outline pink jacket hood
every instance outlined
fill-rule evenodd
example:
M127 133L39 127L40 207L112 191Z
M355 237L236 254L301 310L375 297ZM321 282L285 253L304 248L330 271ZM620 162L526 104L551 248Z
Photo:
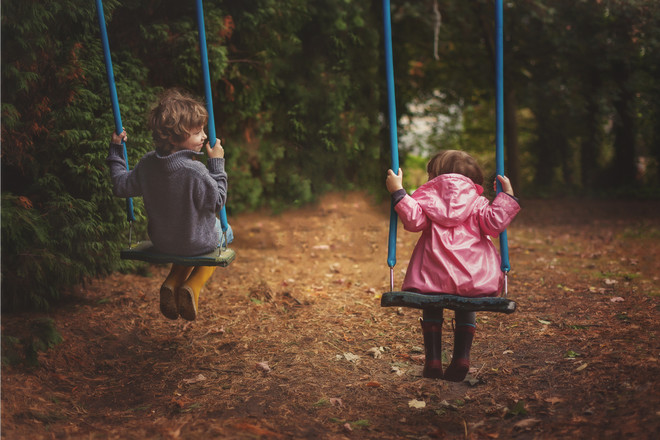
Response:
M432 222L447 227L454 227L463 223L472 214L475 203L484 190L482 186L476 184L468 177L458 174L443 174L429 181L415 191L414 198L421 207L425 214Z
M498 295L502 288L503 276L500 270L500 257L489 236L496 236L508 226L520 209L516 199L501 192L492 202L482 196L483 188L461 174L447 174L439 176L423 185L411 195L407 195L396 204L395 209L406 231L422 233L412 253L402 288L423 293L441 293L472 297Z

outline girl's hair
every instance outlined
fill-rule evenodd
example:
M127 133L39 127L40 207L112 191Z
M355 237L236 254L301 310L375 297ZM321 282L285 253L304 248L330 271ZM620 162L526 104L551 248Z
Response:
M466 152L458 150L443 150L431 158L427 166L427 171L429 180L443 174L455 173L463 175L471 179L476 184L483 185L484 180L483 171L475 159Z
M166 156L176 151L181 144L197 129L204 126L208 120L208 114L206 108L199 100L184 92L177 89L168 89L160 95L159 100L149 114L149 126L151 130L156 151L160 156Z

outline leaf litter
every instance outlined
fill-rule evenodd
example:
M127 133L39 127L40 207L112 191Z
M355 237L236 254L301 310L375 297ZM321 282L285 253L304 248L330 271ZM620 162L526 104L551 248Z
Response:
M380 294L390 289L386 263L389 204L374 204L364 193L326 195L318 205L274 215L264 211L231 218L238 258L228 267L217 270L200 296L199 317L193 323L163 319L158 310L158 290L168 268L149 265L150 277L118 273L89 282L66 295L66 303L48 312L64 341L38 354L39 367L29 369L21 359L21 338L29 332L29 322L41 314L2 315L2 431L5 438L260 438L267 439L534 438L651 438L660 431L659 346L660 280L656 272L660 254L660 238L643 232L660 226L659 202L617 201L528 200L509 231L512 265L508 296L519 304L513 315L480 314L467 381L460 384L422 378L423 344L418 310L379 307ZM417 235L399 231L396 283L400 283ZM445 323L443 336L445 367L451 358L452 327ZM640 233L621 234L622 226ZM445 311L446 323L454 313Z

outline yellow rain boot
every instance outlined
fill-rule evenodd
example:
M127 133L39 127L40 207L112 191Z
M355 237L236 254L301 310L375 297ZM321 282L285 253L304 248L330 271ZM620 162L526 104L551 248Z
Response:
M199 294L202 288L214 272L216 268L215 266L197 266L192 272L187 280L177 291L177 303L179 315L185 319L191 321L195 320L197 315Z
M184 283L190 274L193 268L191 267L173 264L167 277L160 289L160 310L163 315L168 318L174 320L178 319L178 310L175 293L180 286Z

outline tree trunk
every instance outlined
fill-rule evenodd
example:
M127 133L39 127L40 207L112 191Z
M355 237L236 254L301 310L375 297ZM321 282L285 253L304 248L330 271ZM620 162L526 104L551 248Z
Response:
M634 185L636 174L636 157L635 153L636 147L636 133L634 109L634 93L630 87L630 68L626 63L622 62L614 67L614 78L618 87L619 94L613 103L616 113L613 130L614 132L614 156L612 172L612 183L618 186Z
M597 168L597 161L602 143L603 139L602 134L603 133L600 107L597 100L600 98L601 76L598 72L592 70L589 74L585 75L584 93L585 101L587 102L585 120L586 134L581 143L580 148L580 182L583 190L590 190L594 188Z

